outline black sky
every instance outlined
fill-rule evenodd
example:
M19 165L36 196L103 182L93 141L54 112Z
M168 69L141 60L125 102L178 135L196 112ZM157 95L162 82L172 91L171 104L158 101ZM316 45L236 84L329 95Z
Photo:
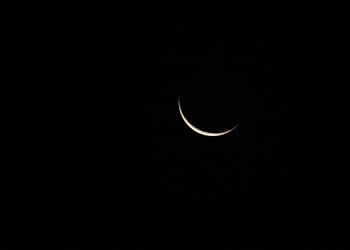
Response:
M13 236L31 231L34 224L38 226L37 234L48 240L47 245L73 246L93 242L113 245L121 236L118 229L130 236L132 249L156 248L162 249L301 249L314 246L327 235L341 235L345 195L345 165L334 156L332 148L340 145L327 142L338 132L338 127L326 132L330 123L340 124L330 103L333 99L331 88L333 74L325 50L333 50L320 42L314 24L293 26L294 19L284 22L258 22L247 19L175 19L139 22L134 19L119 21L112 15L104 15L97 21L91 17L70 22L53 22L25 27L15 45L17 54L13 56L24 68L13 73L11 92L6 92L6 111L10 118L5 121L14 132L6 132L11 138L5 152L11 159L4 169L3 180L8 234ZM226 130L239 122L238 128L223 137L206 137L193 132L181 119L177 104L179 96L185 116L198 127L210 131ZM322 82L327 82L325 89Z

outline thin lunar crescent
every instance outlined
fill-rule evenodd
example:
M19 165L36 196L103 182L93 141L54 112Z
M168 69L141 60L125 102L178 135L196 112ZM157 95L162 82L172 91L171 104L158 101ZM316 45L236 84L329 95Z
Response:
M207 136L221 136L226 134L230 132L235 129L238 125L238 124L234 126L234 127L229 130L222 132L210 132L204 131L196 127L189 122L184 115L181 109L180 101L180 97L179 96L178 105L180 114L182 118L186 124L187 125L194 131L202 135Z

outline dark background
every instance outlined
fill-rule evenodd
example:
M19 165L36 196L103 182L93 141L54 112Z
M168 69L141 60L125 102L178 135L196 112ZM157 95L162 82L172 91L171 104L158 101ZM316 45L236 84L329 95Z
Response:
M127 234L131 249L142 249L146 246L163 249L262 249L267 247L278 249L310 249L329 243L333 250L342 245L346 194L346 168L338 156L337 144L332 142L339 128L335 110L341 110L330 86L335 79L328 55L332 48L326 41L323 32L325 26L307 22L298 25L291 19L271 23L230 17L193 19L172 18L140 21L133 18L119 20L112 15L98 15L81 18L73 13L73 21L62 22L60 18L52 22L20 23L19 39L13 38L13 57L9 64L20 64L12 74L10 91L5 92L9 142L4 152L9 158L2 175L4 214L4 226L9 236L26 238L24 245L62 246L97 245L116 246ZM226 130L239 122L237 129L222 137L205 137L190 130L181 119L177 105L179 95L187 118L202 129L212 131ZM10 245L23 244L14 239Z

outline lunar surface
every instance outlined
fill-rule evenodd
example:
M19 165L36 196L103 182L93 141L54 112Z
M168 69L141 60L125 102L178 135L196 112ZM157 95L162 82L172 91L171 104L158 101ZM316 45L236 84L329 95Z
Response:
M215 137L216 136L221 136L229 133L233 130L238 126L238 124L234 126L234 127L229 130L221 132L212 132L204 131L196 127L190 123L184 115L181 108L180 97L179 97L178 101L178 105L180 114L186 125L194 131L202 135L207 136Z

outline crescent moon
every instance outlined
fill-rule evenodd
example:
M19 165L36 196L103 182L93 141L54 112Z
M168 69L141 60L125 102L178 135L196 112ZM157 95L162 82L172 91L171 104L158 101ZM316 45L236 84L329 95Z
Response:
M196 127L189 122L184 115L181 109L180 101L180 97L179 96L178 102L178 106L180 114L182 118L188 127L192 129L194 131L202 135L207 136L212 136L212 137L225 135L226 134L230 132L235 129L238 125L238 124L234 126L234 127L229 130L221 132L210 132L204 131Z

